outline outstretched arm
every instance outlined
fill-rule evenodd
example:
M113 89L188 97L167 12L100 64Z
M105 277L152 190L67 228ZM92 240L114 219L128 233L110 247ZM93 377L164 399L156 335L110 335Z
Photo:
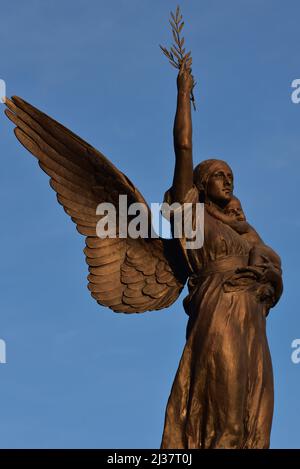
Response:
M189 69L188 71L183 65L180 70L178 75L177 82L178 93L177 96L177 106L173 130L175 155L176 159L172 190L173 201L182 203L187 193L191 188L193 184L193 169L192 146L192 128L191 109L190 94L193 87L193 79Z

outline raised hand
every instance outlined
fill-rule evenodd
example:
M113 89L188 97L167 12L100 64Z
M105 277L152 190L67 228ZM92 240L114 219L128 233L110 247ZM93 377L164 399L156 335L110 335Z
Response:
M191 94L194 86L194 79L192 74L190 68L187 67L185 61L181 66L181 67L178 74L177 80L177 84L178 92L182 92L186 93Z

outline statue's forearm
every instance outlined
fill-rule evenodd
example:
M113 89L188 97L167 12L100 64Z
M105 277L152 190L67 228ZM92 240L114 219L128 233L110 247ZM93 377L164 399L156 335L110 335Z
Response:
M177 97L177 107L175 116L173 133L174 137L174 147L176 155L177 156L178 151L184 149L192 151L192 129L191 110L190 97L188 92L179 90Z
M174 200L181 202L183 201L186 194L193 184L193 170L192 147L192 127L191 112L190 93L187 91L181 91L179 88L177 99L177 106L174 124L173 134L174 138L174 147L176 159L173 183L173 194Z

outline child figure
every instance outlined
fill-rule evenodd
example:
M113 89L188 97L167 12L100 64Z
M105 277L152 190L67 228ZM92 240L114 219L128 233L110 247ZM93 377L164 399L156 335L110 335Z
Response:
M278 284L278 277L281 277L281 262L279 256L268 246L264 243L256 231L247 221L239 199L233 195L231 199L222 212L219 208L210 204L206 206L206 210L213 216L229 226L247 240L252 247L249 253L248 267L236 269L237 274L249 272L253 273L261 284L257 292L260 301L265 301L270 307L275 305L282 292L282 283Z

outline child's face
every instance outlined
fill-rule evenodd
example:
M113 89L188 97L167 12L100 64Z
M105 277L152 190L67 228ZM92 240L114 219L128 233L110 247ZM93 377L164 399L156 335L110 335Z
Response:
M229 216L238 220L239 221L244 221L247 219L246 218L240 203L238 200L234 199L232 199L227 205L225 209L224 208L224 213Z

